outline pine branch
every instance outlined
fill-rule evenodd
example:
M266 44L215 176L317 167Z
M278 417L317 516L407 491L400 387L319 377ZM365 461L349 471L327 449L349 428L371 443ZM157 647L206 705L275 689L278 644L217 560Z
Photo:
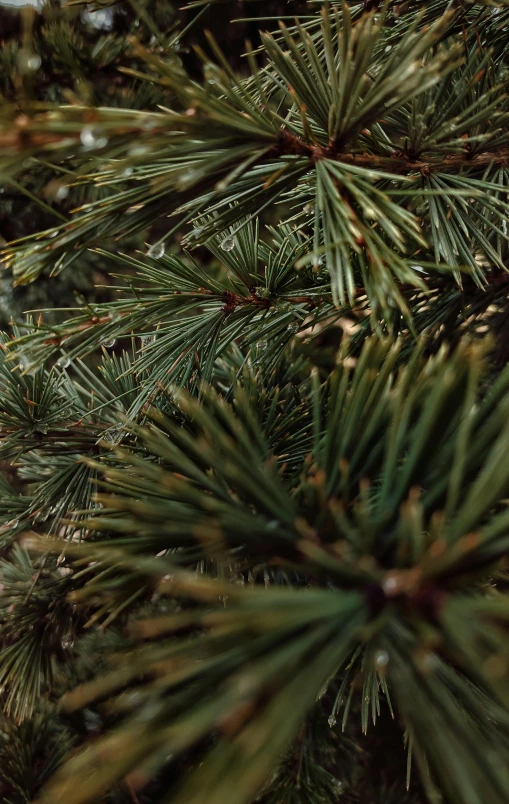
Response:
M6 717L13 717L18 722L32 715L36 703L47 689L51 689L58 661L66 661L66 639L72 628L72 610L65 598L69 590L69 578L46 564L44 559L40 559L35 565L25 551L15 546L10 561L1 561L1 570L3 591L0 608L0 681L3 692L2 709Z
M128 415L136 418L149 400L175 383L195 387L199 379L211 380L218 360L236 343L255 363L267 367L274 366L299 331L338 318L325 277L308 268L295 272L295 262L306 254L306 239L287 227L271 232L273 244L264 243L254 227L247 225L239 235L225 233L209 242L208 249L224 267L216 278L206 273L186 253L180 258L170 254L150 259L103 253L111 264L120 266L124 270L122 292L131 295L112 304L93 304L60 325L47 325L41 320L35 325L24 325L25 333L9 345L6 357L16 360L19 354L36 365L63 348L66 360L71 362L97 348L98 342L111 349L120 337L132 341L133 335L140 336L140 346L134 359L124 372L139 379ZM117 391L122 391L117 378Z
M480 351L464 343L456 352L424 360L416 354L409 364L396 370L398 350L371 339L366 344L351 378L344 364L321 386L306 381L299 391L308 409L286 411L286 454L277 456L264 434L264 415L277 416L277 405L258 411L239 385L234 393L234 409L210 392L200 401L180 395L178 402L188 421L186 428L155 412L153 426L138 431L153 462L116 450L132 470L103 464L103 510L84 524L112 540L71 550L80 566L99 560L99 573L72 594L74 603L92 603L104 615L121 578L127 606L135 589L194 600L199 604L167 618L141 622L136 634L149 642L112 672L69 695L65 704L73 710L98 697L111 696L113 711L124 712L126 698L118 693L142 681L143 697L115 732L68 764L48 791L49 800L93 801L101 789L137 767L144 775L168 753L200 745L204 735L227 731L203 758L203 766L185 779L174 800L250 802L324 686L346 670L333 710L333 718L360 686L362 727L366 731L370 712L376 720L381 694L393 700L413 741L413 751L427 786L437 783L457 800L500 802L509 784L505 770L508 741L506 674L488 670L505 652L504 624L509 616L505 592L487 594L483 584L507 556L507 511L503 502L509 487L509 473L499 458L507 449L507 370L485 396L479 391L483 367ZM242 577L261 563L294 575L289 587L261 589L209 577L214 574ZM71 779L106 756L109 761L76 793ZM185 572L181 567L201 559L209 563L208 577ZM160 666L169 667L164 696L150 679ZM246 674L253 684L241 699L231 692ZM321 604L342 619L326 628ZM243 752L249 734L259 747L257 755ZM456 756L454 772L446 759L444 739ZM172 656L182 656L182 671L173 671ZM143 720L145 740L131 738ZM432 779L426 782L423 756L430 764ZM258 664L262 644L274 645ZM273 727L285 714L285 729ZM121 611L120 598L115 594L115 611ZM296 664L285 662L294 649ZM166 642L167 633L184 635ZM304 431L304 440L288 436ZM231 783L241 773L243 785ZM203 662L195 662L203 645Z
M297 42L285 32L284 38L291 57L287 58L277 41L265 36L265 47L277 73L277 79L267 72L269 96L286 84L289 113L286 117L274 109L271 102L261 100L256 82L250 87L240 82L226 69L212 71L218 92L189 81L179 64L164 63L145 51L148 67L160 71L162 83L170 87L186 113L167 112L153 123L173 132L173 142L167 154L178 169L169 168L166 160L161 175L161 188L168 184L184 193L181 205L172 209L186 220L208 210L214 214L203 227L200 240L240 220L239 214L257 214L271 201L277 200L309 171L308 157L278 154L282 124L291 135L304 130L312 148L323 148L329 140L340 150L351 141L355 144L365 126L377 119L382 109L387 113L422 93L449 74L458 63L459 51L453 47L449 54L431 54L431 47L449 24L448 16L417 36L411 28L390 59L392 71L375 69L351 85L346 77L366 68L383 29L369 14L353 29L345 6L341 23L332 13L324 13L322 33L327 46L322 56L304 31ZM315 241L319 246L323 227L323 248L333 279L333 294L343 305L348 297L352 303L352 274L357 268L351 255L347 264L347 294L342 278L336 278L340 250L329 238L330 230L316 222ZM376 194L371 187L369 172L359 178L352 164L350 168L347 198L332 198L333 216L351 215L361 229L373 227L372 217L364 222L361 208L349 211L348 195L363 178L362 194L376 210ZM403 302L388 269L387 257L378 236L367 241L361 234L357 243L347 245L354 255L365 242L369 263L387 267L380 300L385 308L389 291L399 305ZM168 209L168 193L160 189L155 200L135 189L119 196L122 205L138 206L137 226L156 212L163 199ZM77 218L65 235L51 243L51 251L82 237L85 227L93 229L98 209ZM117 146L132 128L132 118L123 113L126 128L119 128L119 114L109 115L110 122L96 142L107 149L110 124ZM42 252L47 246L37 245L16 270L31 279L35 253L39 271ZM406 251L408 239L423 243L410 214L399 240L400 249ZM37 134L37 118L23 121L23 134L32 153L37 152L38 143L29 144L33 134ZM399 267L405 281L419 282L406 262ZM193 145L188 141L201 133L207 125L207 139ZM341 78L329 85L326 77L335 73L338 59ZM296 118L297 108L308 109L301 121ZM366 50L357 52L355 43L362 38ZM203 160L207 142L214 150ZM75 110L65 116L70 124L75 119ZM391 223L393 233L401 222L401 217ZM430 54L424 67L420 61L427 50ZM369 292L377 294L377 285L369 285ZM320 215L326 215L323 204L319 199ZM49 125L58 133L60 121ZM359 268L366 282L367 268ZM53 137L46 127L43 137ZM157 127L151 134L152 139L158 135ZM197 205L196 191L202 195ZM315 98L317 84L321 94ZM242 200L249 193L249 203ZM106 206L101 203L102 217ZM382 178L398 178L388 174Z
M59 765L66 753L72 748L74 740L69 730L43 704L32 719L24 721L21 725L5 716L1 719L2 740L0 751L2 766L0 789L5 804L28 804L37 794Z

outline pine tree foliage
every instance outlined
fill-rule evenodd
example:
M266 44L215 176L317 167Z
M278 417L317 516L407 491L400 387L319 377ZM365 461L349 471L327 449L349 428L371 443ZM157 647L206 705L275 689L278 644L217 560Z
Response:
M43 709L32 719L26 719L20 724L6 717L1 719L2 761L2 779L1 786L2 800L7 804L26 804L31 801L43 783L49 779L65 755L72 747L72 735L57 719L53 713Z
M117 265L121 270L123 299L112 303L96 304L84 308L82 313L57 325L36 324L16 341L26 359L41 360L50 357L59 345L69 361L85 355L96 349L98 340L110 349L120 337L125 344L136 334L136 350L126 374L146 377L143 388L132 394L133 405L128 412L135 416L162 386L169 383L194 386L200 380L211 380L217 360L235 344L243 351L253 350L256 354L255 363L262 363L269 370L275 366L298 331L339 319L341 314L334 307L326 270L316 273L309 268L296 272L293 266L306 252L306 239L287 226L270 230L273 244L262 241L258 227L247 225L238 236L238 243L226 252L221 248L222 238L211 239L207 245L211 255L224 265L217 278L199 266L189 253L164 255L157 260L143 255L103 254L112 270ZM125 332L127 321L131 333Z
M417 284L420 280L408 258L428 247L423 256L432 264L470 268L482 282L482 274L472 252L502 267L505 238L502 222L507 211L502 170L506 154L497 152L503 142L507 100L498 67L501 53L487 53L477 39L479 10L475 4L467 47L450 34L470 21L463 11L449 12L424 27L418 16L395 26L397 44L387 45L383 15L361 14L360 5L351 12L346 4L340 10L324 9L319 27L284 29L280 36L262 36L268 64L261 68L252 60L252 76L239 81L218 52L219 65L205 60L205 84L190 80L177 56L160 57L137 44L137 53L146 63L145 72L135 74L166 86L181 111L168 111L152 116L109 110L93 114L94 125L83 128L87 110L74 108L17 120L23 131L21 138L13 135L13 113L6 112L4 170L11 170L28 154L66 155L83 134L82 150L92 148L101 162L111 155L118 163L93 180L111 188L108 200L85 206L48 249L46 242L22 245L12 253L16 272L26 280L38 275L45 260L60 257L54 271L68 263L68 247L90 242L98 226L117 236L146 225L156 214L175 212L180 221L198 220L188 237L190 243L202 240L288 196L299 205L310 203L306 216L312 229L314 253L324 251L336 299L353 303L357 275L386 309L391 291L395 305L405 308L395 280ZM436 229L452 204L469 209L468 223L461 226L452 214L445 233ZM491 9L485 9L485 36L502 25ZM134 168L132 186L124 190L118 185L127 164ZM415 211L420 205L432 242L425 240ZM409 122L417 118L416 135L408 139ZM132 135L141 136L139 145L132 146ZM464 164L467 175L456 175ZM205 130L205 138L190 139ZM438 100L442 112L434 114ZM213 213L202 222L202 213ZM127 221L122 215L133 209Z
M42 23L13 38L1 59L0 180L42 216L4 248L6 276L19 287L96 275L97 289L58 310L29 310L8 328L0 343L0 701L0 792L6 801L51 803L318 804L322 802L500 804L509 801L508 618L509 371L506 365L508 222L508 2L392 2L290 3L279 10L280 26L255 4L258 35L239 65L211 36L190 54L186 44L205 16L230 4L193 2L182 18L159 2L152 20L146 4L101 2L45 9ZM122 28L92 36L86 15L108 11ZM58 54L51 74L46 47ZM73 87L65 74L77 64Z
M123 13L101 18L100 14L58 7L47 3L38 15L26 8L21 12L1 7L0 12L0 86L3 96L11 102L33 100L64 103L81 98L82 102L139 108L144 105L165 102L157 87L144 84L139 90L118 74L120 65L135 66L127 51L127 32L135 30L135 20ZM101 197L101 190L77 188L70 189L63 180L76 166L75 162L57 170L50 164L26 159L20 171L1 187L0 210L0 234L2 243L46 229L58 221L66 221L69 210L86 199ZM10 281L2 279L1 327L7 326L11 317L21 319L24 310L45 306L52 308L76 304L75 294L105 298L108 292L93 290L94 275L102 272L100 261L91 253L81 260L79 273L68 272L56 282L43 279L35 285L13 288ZM59 315L48 311L46 317L54 319ZM167 5L166 14L168 23L172 15ZM104 274L102 285L108 283ZM136 28L140 36L146 33Z
M3 586L1 640L3 645L1 679L2 687L10 679L4 705L4 713L17 719L24 715L31 715L44 685L52 686L54 674L54 664L59 652L61 660L71 627L71 606L66 600L66 588L58 574L54 575L41 562L39 567L35 566L26 552L15 546L10 560L5 562L2 568L2 578Z

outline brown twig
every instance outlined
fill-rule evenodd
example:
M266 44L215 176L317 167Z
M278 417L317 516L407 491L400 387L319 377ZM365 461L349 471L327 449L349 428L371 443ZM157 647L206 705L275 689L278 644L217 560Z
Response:
M376 170L382 170L405 174L412 173L419 173L426 175L431 172L452 169L457 170L460 166L485 168L492 163L499 166L509 166L509 146L504 146L494 151L490 151L474 154L470 152L454 153L439 157L424 159L415 159L399 150L395 150L391 156L363 153L350 153L341 151L335 143L331 143L327 146L313 145L307 143L287 130L281 130L278 141L268 152L269 157L276 157L286 155L302 156L308 158L313 164L321 160L326 159Z

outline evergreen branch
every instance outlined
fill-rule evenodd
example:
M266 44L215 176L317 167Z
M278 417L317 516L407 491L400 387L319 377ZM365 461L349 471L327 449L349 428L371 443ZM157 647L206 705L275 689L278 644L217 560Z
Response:
M0 788L5 804L26 804L38 794L41 788L53 774L75 742L73 735L58 719L49 707L42 705L31 719L24 720L22 724L4 716L0 722L2 731L2 745L0 749L2 760L2 772Z
M134 297L106 305L96 304L60 325L47 326L40 319L37 325L25 327L26 332L11 344L11 359L21 352L35 363L42 362L60 348L65 348L66 360L71 361L96 349L99 342L111 349L119 337L132 339L133 333L140 336L140 349L135 358L125 369L126 374L144 377L144 387L132 396L132 407L127 406L128 415L136 417L153 395L173 384L186 384L193 387L199 379L211 380L218 360L235 342L246 354L249 350L255 363L267 365L294 339L299 330L339 316L334 309L330 292L323 278L310 270L295 271L295 262L305 254L306 240L287 227L281 228L273 246L263 243L249 223L238 235L226 233L208 242L208 249L228 268L228 277L207 275L187 254L180 259L172 255L161 256L157 261L100 252L112 263L121 267ZM133 269L139 277L135 285L132 279ZM117 386L122 375L119 370L117 377Z
M440 783L440 788L454 799L477 802L485 800L496 802L505 799L508 782L505 767L495 759L491 746L502 755L507 751L508 729L507 711L496 702L487 698L467 680L432 654L420 652L413 636L396 626L389 629L389 639L397 640L398 647L394 652L394 692L404 720L412 730L416 743L414 750L422 769L429 763ZM428 795L437 795L437 790L432 779L427 781ZM447 758L455 757L452 765L444 761L444 748L447 747ZM481 786L477 780L481 777L486 780Z
M35 566L26 552L15 546L9 561L1 561L3 591L0 607L0 681L3 690L7 688L3 696L3 713L19 721L31 716L45 686L51 686L58 661L64 661L66 656L65 639L71 629L71 606L65 599L69 589L69 578L47 568L44 561Z
M201 637L139 650L137 662L147 680L146 692L150 696L150 678L159 661L179 654L184 658L190 648L196 658L203 656L199 671L183 664L177 674L169 672L164 682L165 696L155 693L166 712L165 720L179 722L179 737L171 726L156 733L149 723L145 728L146 740L132 740L133 729L139 733L140 724L135 715L127 719L110 746L123 746L120 752L115 751L115 761L103 765L79 791L70 781L78 766L84 771L90 760L94 765L108 747L108 740L94 757L81 755L58 775L47 792L52 801L91 802L114 778L142 765L154 750L161 754L195 744L212 728L222 735L200 769L185 782L181 790L175 794L175 801L204 801L203 772L209 779L207 801L249 802L264 782L276 755L294 735L306 710L310 709L327 678L345 658L351 641L363 620L362 603L354 592L340 597L326 591L318 591L311 617L309 603L293 590L285 591L276 589L270 592L254 591L236 595L235 608L187 617L157 623L157 627L181 629L186 622L206 629ZM74 692L66 699L65 706L72 710L88 699L125 686L128 679L115 673ZM216 678L214 700L202 698L193 707L189 693L197 685L207 689L210 670ZM227 790L216 773L226 760L235 771L236 778L243 779L242 786L229 784ZM152 622L138 624L139 637L153 633ZM190 579L183 584L190 592L195 585L200 595L200 581ZM207 597L220 591L208 583L203 591ZM256 742L256 754L244 747L246 740ZM283 714L285 729L273 729ZM293 714L289 716L288 701L293 701ZM294 669L291 683L286 675ZM331 651L331 637L334 632L334 647ZM122 712L122 700L120 696L117 700Z
M409 552L425 561L427 577L449 574L455 565L487 567L504 554L505 542L497 541L506 518L501 512L477 543L460 540L475 528L479 528L508 480L496 456L503 451L507 434L502 403L507 385L506 372L462 429L459 425L463 414L450 403L468 382L478 383L477 357L463 348L448 358L454 369L445 369L443 354L432 359L427 369L420 368L418 353L413 360L411 370L401 372L390 396L386 397L398 351L370 340L362 352L351 382L346 369L335 372L319 398L318 411L328 398L324 422L316 421L313 452L314 460L293 492L276 466L305 459L302 442L296 440L296 454L273 455L269 470L266 464L271 451L266 441L257 435L256 416L241 390L235 416L245 418L246 426L224 422L224 405L210 397L204 408L184 395L177 396L179 406L194 422L190 433L155 411L156 430L139 430L148 450L163 460L163 466L132 457L137 479L125 485L123 470L105 468L108 489L116 494L104 499L111 511L122 512L120 518L100 516L85 523L100 530L139 533L142 526L152 550L158 545L184 548L195 541L189 529L189 516L214 518L217 523L217 544L257 555L263 532L274 556L291 556L297 561L304 533L311 542L305 547L311 557L313 538L324 545L331 539L345 538L354 552L340 573L357 572L355 556L363 552L363 525L356 523L355 504L347 518L334 512L334 494L339 493L344 505L354 504L362 479L368 477L373 491L362 504L376 531L384 534L384 552L402 541L403 531L388 536L400 505L407 499L410 512L416 504L426 522L448 498L448 516L454 518L443 522L445 540L457 546L433 561L425 544L414 530L405 531ZM306 501L307 522L318 516L318 491L305 491L309 483L313 488L315 472L332 507L324 536L296 521L298 500ZM450 474L443 469L446 465L462 478L463 497L452 496ZM301 412L293 427L306 414L311 422L315 418L312 391L307 388L308 412ZM403 427L390 450L391 431L385 428L395 415L391 428ZM421 487L421 503L412 502L414 485ZM134 490L144 477L143 503ZM137 550L143 546L140 538L126 540ZM441 376L434 386L429 383L430 370ZM499 421L499 427L487 427L487 415ZM469 453L462 446L468 430ZM332 561L329 571L339 572L339 566ZM368 377L377 381L369 393ZM245 535L238 527L245 516ZM370 427L365 431L364 422L369 415ZM165 489L172 489L171 497L165 499ZM172 437L164 438L161 428Z
M118 202L141 208L135 215L138 225L168 201L168 185L183 192L180 206L172 209L186 220L203 211L214 213L202 228L201 240L239 220L239 213L257 215L265 206L281 197L312 167L320 153L317 167L326 163L327 147L342 152L351 141L355 144L365 126L379 117L380 111L400 107L455 69L459 53L430 55L424 67L420 60L448 24L447 16L419 35L411 28L384 69L369 68L373 48L381 35L381 26L368 14L352 29L345 5L343 9L343 29L333 12L324 12L322 34L329 50L322 58L305 31L301 31L299 47L289 34L284 33L288 58L275 40L266 37L265 44L279 78L270 93L284 86L290 106L289 115L283 116L268 101L261 104L247 84L238 81L227 69L213 71L214 90L189 81L179 64L160 61L147 51L143 53L149 67L160 72L161 80L174 91L179 104L186 109L184 114L167 111L155 123L172 132L171 147L165 146L171 161L165 160L156 194L151 198L144 189L115 194L99 206L103 217L109 205L118 222ZM51 245L52 253L82 238L86 228L95 228L99 207L84 210ZM129 128L119 129L119 121L132 125L128 115L106 112L107 127L96 142L111 151L108 144L109 128L116 133L116 153ZM16 269L26 280L34 277L32 267L36 261L38 272L46 244L29 246ZM378 266L387 264L384 242L374 236L367 262ZM372 209L375 193L369 183L360 187L361 179L351 165L348 193L357 187L357 195L369 193ZM334 264L340 257L339 243L328 240L323 244L331 273L338 274ZM404 219L391 207L392 218L382 229L396 233ZM400 248L409 226L417 236L416 222L409 215L397 237ZM208 143L215 148L204 163L203 152L207 141L196 141L206 124ZM74 110L65 113L67 133L80 122ZM330 232L317 219L314 231L317 243ZM342 305L347 300L340 283L334 278L333 292ZM340 130L329 113L340 107L342 123L351 127ZM298 152L302 133L314 159ZM23 128L28 139L37 128L37 116ZM361 208L355 210L359 225L372 226L372 221L365 221ZM370 45L358 53L355 44L360 37ZM362 82L350 85L347 75L363 75ZM291 143L291 155L280 152L282 142ZM413 273L401 266L407 281L417 281ZM59 270L75 257L62 255ZM113 223L115 232L125 231L125 223ZM298 122L293 112L300 108L304 117ZM197 205L196 189L203 194ZM157 127L150 138L157 141ZM401 303L401 295L395 294L396 303ZM382 293L378 301L387 306ZM327 83L337 72L337 80ZM348 214L347 203L341 214ZM341 183L342 171L335 179ZM52 126L56 133L61 123ZM317 84L321 93L315 96ZM370 181L370 172L363 179Z

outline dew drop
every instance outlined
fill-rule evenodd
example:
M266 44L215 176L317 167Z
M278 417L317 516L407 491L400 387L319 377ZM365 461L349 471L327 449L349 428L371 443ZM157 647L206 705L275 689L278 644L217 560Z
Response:
M148 256L153 258L158 259L162 258L165 252L165 248L164 243L155 243L149 247L147 252Z
M52 200L60 201L66 198L69 194L69 188L64 182L57 180L53 180L47 185L45 189L45 193L46 197Z
M207 83L213 86L217 84L218 82L219 71L216 65L206 64L204 67L204 77Z
M41 64L41 59L39 55L31 52L24 51L20 51L18 58L18 64L21 72L27 74L27 73L34 72L40 68Z
M141 343L142 347L145 347L151 343L155 342L156 338L156 335L152 333L144 335L143 334L140 338Z
M196 170L186 170L178 176L177 176L175 180L175 184L178 189L187 189L189 185L193 183L198 180L200 173Z
M146 145L137 144L130 147L128 151L128 155L132 157L136 157L145 155L149 150Z
M86 11L82 12L82 18L96 29L111 30L113 26L113 10L110 8L106 8L93 11Z
M39 69L41 65L41 57L36 54L31 54L26 61L27 68L31 71L35 71Z
M389 662L389 653L385 650L378 650L375 655L375 663L378 668L382 668L387 666Z
M64 184L60 184L58 188L56 190L54 194L54 198L57 200L64 200L69 194L69 188L68 186Z
M107 137L104 129L99 126L86 126L81 130L80 137L81 142L86 150L104 148L108 142L108 137Z
M262 350L266 349L268 344L267 340L259 340L261 341L257 341L255 345L257 349Z
M382 585L383 590L387 596L393 596L397 591L399 587L398 579L393 575L389 573L383 580Z
M60 368L64 369L68 367L71 363L71 358L70 360L69 356L64 354L63 356L59 358L56 365Z
M37 367L36 364L32 363L27 356L22 354L19 358L19 362L18 367L20 371L27 375L33 375Z
M298 332L300 327L299 323L295 322L294 323L290 323L287 327L287 331L292 333L294 334Z
M328 723L331 728L335 725L337 721L335 716L332 714L331 714L328 719Z
M133 174L134 170L134 168L132 167L127 167L122 171L121 176L124 178L128 178Z
M228 252L233 250L235 246L235 240L232 238L227 238L221 242L221 249L224 251Z
M114 322L119 321L121 320L122 316L120 312L121 311L116 310L109 313L109 319Z
M114 338L110 340L104 342L103 345L106 348L112 348L115 344L116 342L116 338Z
M114 427L109 430L105 432L103 438L105 440L113 445L119 444L124 435L122 429L119 427Z
M71 650L74 646L74 641L69 637L64 637L66 638L62 639L61 645L64 650Z

